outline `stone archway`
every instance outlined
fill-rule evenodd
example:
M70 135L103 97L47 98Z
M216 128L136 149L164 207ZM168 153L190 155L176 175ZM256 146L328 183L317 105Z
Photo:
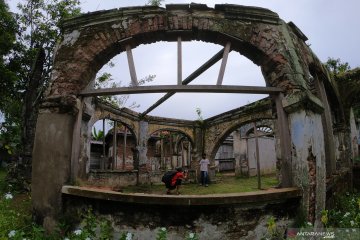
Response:
M264 99L262 100L255 103L257 104L250 104L241 108L231 111L226 114L222 114L207 121L207 127L205 133L205 146L204 152L211 158L209 159L214 159L217 149L227 136L239 126L243 125L247 123L255 122L260 121L263 119L272 119L273 115L271 107L271 103L270 99ZM235 117L229 118L226 116L230 114Z
M177 167L183 167L190 168L191 166L192 153L194 146L194 141L192 137L187 134L184 130L180 130L176 128L167 127L169 128L157 128L156 130L149 134L148 141L147 150L147 156L151 165L152 165L151 170L165 170L174 169ZM183 148L183 140L187 142L186 151L184 152L182 147L179 153L179 148L180 144Z
M282 140L282 168L290 171L288 185L303 186L304 192L305 211L309 210L309 204L316 205L317 214L324 208L325 194L318 194L315 203L309 201L308 172L309 168L307 160L310 155L315 160L319 169L316 173L316 192L325 193L325 169L324 136L321 113L324 109L323 104L310 90L307 83L309 67L313 63L321 64L306 44L307 37L292 23L286 23L275 13L267 9L225 4L216 4L214 9L202 4L180 5L168 5L164 8L152 7L135 7L90 13L64 22L64 37L55 54L51 83L38 117L34 150L32 193L33 205L36 217L46 225L50 225L61 215L61 188L63 184L76 181L76 173L79 156L79 149L77 145L80 136L83 117L84 98L81 94L100 68L114 56L124 51L131 53L131 49L141 44L147 44L158 41L200 40L226 46L224 51L234 50L245 56L261 67L267 85L281 89L284 96L278 95L274 99L276 104L280 135ZM139 121L139 136L146 136L148 124ZM138 148L147 147L141 140ZM320 214L315 217L319 224Z

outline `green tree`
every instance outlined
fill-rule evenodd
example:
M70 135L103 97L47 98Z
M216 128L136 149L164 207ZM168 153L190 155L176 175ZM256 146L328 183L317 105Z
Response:
M161 6L161 2L165 1L163 0L149 0L147 4L147 5L154 6L159 6L157 7Z
M328 58L327 63L326 61L325 65L329 71L332 75L336 75L340 73L343 73L351 69L348 63L347 62L343 63L342 63L340 59Z
M23 100L22 118L24 119L22 136L23 156L27 162L31 163L31 154L32 150L39 104L48 85L52 64L53 53L56 43L60 40L61 34L61 24L62 20L80 14L79 0L69 0L65 1L59 0L48 1L42 0L28 0L23 3L17 5L21 13L17 15L18 21L22 30L19 39L23 47L22 56L22 68L27 69L21 77L25 90Z
M1 46L2 61L2 66L6 66L5 70L8 75L1 73L2 79L5 75L7 80L1 82L1 91L6 93L1 92L0 102L0 111L4 114L5 121L2 125L2 129L0 133L0 137L4 138L12 135L13 142L16 146L17 154L22 155L24 172L16 174L25 175L29 180L31 169L31 156L33 145L38 108L49 82L54 49L61 36L61 23L63 19L78 15L80 11L78 0L68 0L64 1L60 0L47 1L43 0L23 0L18 5L19 13L13 14L7 14L8 9L3 0L1 0L1 19L7 21L1 21L1 30L6 29L7 34L1 34L1 39L9 43L4 51ZM3 23L9 24L3 27Z
M329 71L332 78L337 82L342 100L346 108L346 114L349 114L349 109L352 108L354 112L355 118L360 118L360 89L359 85L360 79L360 68L351 69L349 64L347 62L343 63L340 59L328 58L328 61L324 64Z
M117 108L121 108L126 106L131 109L137 108L140 106L138 103L134 102L127 104L128 98L129 100L130 95L123 95L119 96L100 96L97 98L104 102L108 103ZM108 72L104 72L99 75L96 79L94 84L95 89L108 88L112 88L125 87L122 83L121 81L117 81L116 83L112 77L112 74ZM156 77L156 75L149 74L149 75L144 77L139 80L138 81L139 86L143 85L148 82L153 82ZM107 64L109 68L112 68L116 65L112 62L111 62Z
M6 4L4 0L0 0L0 74L0 143L0 147L6 147L9 153L13 153L19 142L19 136L20 128L18 123L21 118L20 112L21 108L20 102L14 102L13 99L18 99L19 93L16 88L18 80L16 64L14 64L11 57L16 49L16 37L19 30L15 17L10 13L8 5Z
M104 132L102 130L98 130L97 132L96 128L93 128L92 137L93 139L97 141L101 141L102 140L104 136Z

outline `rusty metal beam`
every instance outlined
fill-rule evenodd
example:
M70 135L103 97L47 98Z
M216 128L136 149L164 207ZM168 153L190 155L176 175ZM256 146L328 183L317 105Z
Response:
M268 94L273 95L282 92L282 89L274 87L245 86L231 85L224 85L220 86L212 85L159 85L155 86L145 86L131 87L115 88L111 88L91 90L86 90L82 91L79 95L86 97L94 96L117 95L135 94L150 93L154 93L169 92L173 93L180 92L188 92L211 93L236 93L259 94Z

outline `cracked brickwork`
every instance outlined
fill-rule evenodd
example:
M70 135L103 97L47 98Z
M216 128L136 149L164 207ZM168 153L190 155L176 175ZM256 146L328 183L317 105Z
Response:
M151 43L162 40L173 41L179 36L186 40L199 40L224 45L231 40L233 50L240 52L262 68L266 80L270 86L279 87L288 93L304 87L294 77L298 72L294 71L294 64L300 64L304 72L308 72L308 66L318 61L304 42L274 13L266 9L244 7L235 5L230 7L225 4L213 8L197 8L191 5L187 7L174 5L166 9L150 7L116 9L94 13L89 13L64 23L65 34L63 43L59 45L54 63L52 84L48 92L49 96L76 94L80 92L95 75L100 68L113 57L123 51L128 44L133 48L141 44ZM297 51L301 63L293 60L286 43L285 36L290 35L294 45L302 51ZM244 12L248 15L232 18L233 14ZM307 76L301 76L305 82ZM285 30L290 32L285 34Z

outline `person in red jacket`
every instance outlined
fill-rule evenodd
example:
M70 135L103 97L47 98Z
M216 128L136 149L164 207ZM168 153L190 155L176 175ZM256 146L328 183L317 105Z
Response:
M187 174L186 172L184 173L181 167L177 168L176 167L176 172L177 171L170 181L170 185L167 186L167 192L165 193L169 194L172 192L170 191L176 189L176 193L179 195L180 194L179 190L182 183L182 180L187 178Z

